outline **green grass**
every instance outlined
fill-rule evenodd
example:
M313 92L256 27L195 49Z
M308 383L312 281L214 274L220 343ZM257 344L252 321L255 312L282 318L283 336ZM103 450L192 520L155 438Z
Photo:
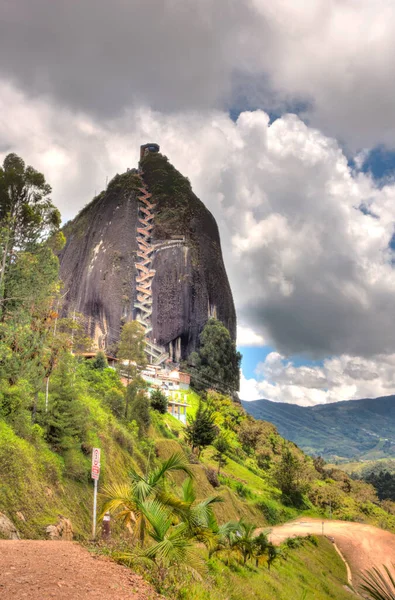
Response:
M91 529L91 515L93 496L93 485L90 476L90 453L77 452L73 462L69 464L58 454L52 452L44 441L39 427L29 440L19 437L10 426L0 419L0 512L5 512L15 524L23 537L33 539L45 537L45 530L48 525L57 523L59 514L70 518L77 538L81 540L89 538ZM132 436L101 404L97 398L85 396L84 403L90 415L90 426L89 437L86 441L89 447L98 446L102 449L102 466L99 487L105 482L114 483L125 479L131 466L139 468L146 461L138 449ZM71 469L76 462L79 475L77 479L71 474ZM18 518L17 513L22 513L26 521Z
M324 538L319 538L317 547L307 541L301 548L288 550L286 559L277 559L269 571L265 565L257 569L251 565L244 567L240 565L228 567L217 558L211 560L209 564L210 577L206 579L206 583L200 583L189 586L182 597L189 600L325 600L333 599L340 600L351 600L356 597L347 586L347 577L345 565L329 541Z

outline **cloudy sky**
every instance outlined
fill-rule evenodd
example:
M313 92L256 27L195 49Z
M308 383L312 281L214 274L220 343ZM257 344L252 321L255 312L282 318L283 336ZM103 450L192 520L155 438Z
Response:
M194 189L218 220L225 260L235 299L239 324L239 345L244 355L241 397L247 399L265 398L306 405L395 393L395 5L392 0L242 0L79 0L0 0L0 159L13 150L44 173L53 188L53 198L65 220L72 218L115 174L137 164L139 144L156 140L174 165L191 180Z

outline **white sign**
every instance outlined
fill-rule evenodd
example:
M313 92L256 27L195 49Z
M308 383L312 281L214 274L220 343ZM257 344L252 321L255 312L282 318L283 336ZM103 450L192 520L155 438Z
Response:
M98 448L93 448L92 455L92 464L91 475L92 479L97 480L99 479L100 471L100 449Z

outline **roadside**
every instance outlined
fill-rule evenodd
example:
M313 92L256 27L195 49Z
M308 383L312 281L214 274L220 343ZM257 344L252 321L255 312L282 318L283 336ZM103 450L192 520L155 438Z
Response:
M141 577L133 573L127 568L117 564L105 557L92 555L78 544L71 542L19 540L0 541L0 600L115 600L157 600L161 598Z

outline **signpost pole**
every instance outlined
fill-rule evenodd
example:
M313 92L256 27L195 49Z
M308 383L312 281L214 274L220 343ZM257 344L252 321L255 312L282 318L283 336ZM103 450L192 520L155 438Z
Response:
M97 509L97 495L98 481L100 473L100 455L101 453L99 448L93 448L92 453L92 463L91 476L94 481L94 493L93 508L93 512L92 535L94 541L96 537L96 531Z
M94 481L94 492L93 513L93 518L92 535L94 541L96 537L96 530L97 510L97 493L98 481L96 478Z

